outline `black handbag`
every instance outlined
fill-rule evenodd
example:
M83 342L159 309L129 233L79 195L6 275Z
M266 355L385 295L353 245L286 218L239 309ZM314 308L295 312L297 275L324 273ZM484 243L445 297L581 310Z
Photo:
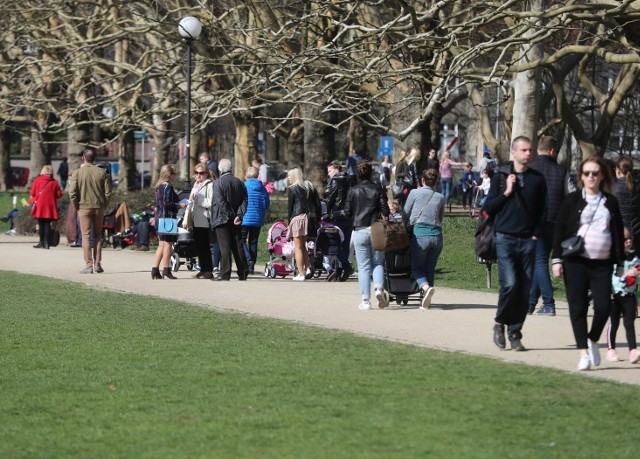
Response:
M563 259L571 259L576 258L581 255L584 251L584 239L580 236L573 236L562 241L561 242L561 246L562 250L561 254Z
M583 236L575 235L564 240L560 242L561 248L561 255L563 259L573 259L578 257L584 252L585 246L584 248L585 242ZM592 215L586 230L585 236L588 231L596 212L602 198L602 195L598 201L596 205L596 209Z

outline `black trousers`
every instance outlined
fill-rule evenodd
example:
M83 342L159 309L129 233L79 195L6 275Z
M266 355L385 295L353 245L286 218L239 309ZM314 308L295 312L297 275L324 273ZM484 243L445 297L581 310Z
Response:
M241 226L232 224L234 222L229 222L222 226L216 227L216 234L220 249L220 259L219 276L224 279L230 279L232 270L232 255L235 262L239 278L245 279L248 272L248 267L246 257L242 246L241 231Z
M198 256L198 260L200 267L200 272L212 272L213 268L210 239L210 229L207 227L193 227L194 243Z
M588 339L594 342L598 342L609 318L611 307L611 282L613 271L613 263L608 260L591 260L580 257L575 260L565 260L563 271L570 318L576 343L578 349L588 349ZM588 295L589 289L591 292L594 312L590 330L588 328L587 317L589 302Z
M45 247L49 247L49 235L51 227L51 219L38 218L39 240L40 244Z

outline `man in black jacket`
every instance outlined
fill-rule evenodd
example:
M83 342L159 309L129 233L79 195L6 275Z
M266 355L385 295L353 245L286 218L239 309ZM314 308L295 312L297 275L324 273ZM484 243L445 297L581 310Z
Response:
M341 164L337 161L333 161L327 166L328 182L325 191L326 212L333 224L342 230L344 237L338 256L341 266L335 273L331 273L327 280L334 280L330 277L338 278L341 281L346 281L353 271L348 259L349 258L350 244L352 229L352 219L346 216L344 210L345 203L348 191L350 187L350 179L347 173L341 171Z
M549 316L555 316L555 303L549 269L549 258L552 247L558 210L565 196L576 189L572 182L569 174L565 167L557 163L558 145L556 139L550 136L543 136L539 141L537 150L538 156L530 162L529 167L541 173L545 179L547 187L547 216L542 235L535 243L536 247L534 274L529 295L529 314L533 313L538 300L542 295L543 305L538 311L536 315Z
M247 279L248 273L248 266L242 245L241 234L242 219L246 211L248 199L247 191L243 182L231 174L231 161L225 158L219 161L218 168L221 175L213 184L213 199L212 206L211 227L215 229L220 249L220 267L219 276L214 280L225 281L230 281L232 268L231 263L232 254L235 261L239 279L243 281Z
M533 150L530 138L519 136L514 139L511 146L512 162L508 162L499 167L491 182L491 187L484 205L486 212L495 218L496 246L500 284L498 305L493 332L494 343L501 349L505 349L506 345L504 326L508 326L508 333L512 351L524 351L525 347L521 344L523 323L527 315L529 292L534 269L535 257L535 240L541 236L546 218L546 198L547 190L544 177L538 172L527 167Z

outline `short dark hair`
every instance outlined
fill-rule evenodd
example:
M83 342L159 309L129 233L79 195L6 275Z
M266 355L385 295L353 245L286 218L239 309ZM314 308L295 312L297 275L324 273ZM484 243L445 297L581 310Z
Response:
M83 157L87 162L92 163L95 161L95 154L94 150L90 149L87 149L83 151Z
M372 167L370 162L366 160L362 161L357 164L357 176L358 180L369 180L371 177L372 171Z
M341 165L339 161L335 160L332 160L328 165L328 167L332 167L338 170L339 171L341 171Z
M556 139L554 137L550 136L544 136L539 140L538 145L538 150L541 151L548 152L552 150L552 149L557 151L558 149L558 143Z

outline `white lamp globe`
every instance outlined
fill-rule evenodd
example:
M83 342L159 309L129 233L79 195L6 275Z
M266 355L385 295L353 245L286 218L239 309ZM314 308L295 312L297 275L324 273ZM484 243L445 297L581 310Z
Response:
M180 20L178 29L181 36L186 39L190 40L194 40L198 38L201 33L202 29L202 25L200 21L196 18L191 16L187 16Z

